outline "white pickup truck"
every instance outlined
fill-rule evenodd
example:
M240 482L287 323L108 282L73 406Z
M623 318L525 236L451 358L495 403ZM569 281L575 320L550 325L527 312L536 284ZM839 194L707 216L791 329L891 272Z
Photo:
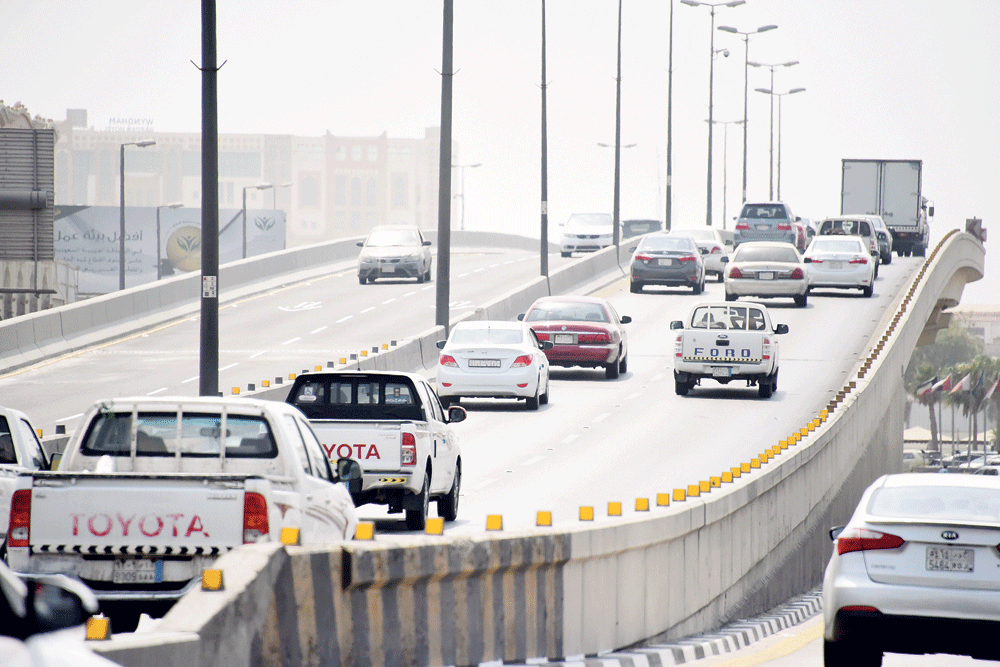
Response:
M450 425L466 418L465 408L453 406L444 411L436 393L426 379L414 373L371 371L331 371L302 374L297 377L285 400L305 413L319 436L323 448L331 459L349 457L360 463L362 479L350 483L349 487L356 506L372 503L386 505L390 514L404 512L408 530L424 530L430 501L436 499L438 515L451 522L457 517L462 467L459 439Z
M27 415L20 411L0 406L0 559L6 549L6 538L8 523L10 502L17 483L17 476L23 472L38 470L49 470L51 463Z
M335 474L312 429L300 410L280 402L238 398L143 397L108 400L91 405L68 443L57 470L21 474L11 504L7 560L13 570L27 574L60 573L78 577L94 591L117 632L133 631L141 611L158 617L200 580L201 572L223 554L246 543L280 541L283 528L297 528L299 543L332 543L353 538L357 515L345 485L337 482L361 474L355 462L339 460Z
M677 330L674 353L674 377L676 394L684 396L703 379L712 379L725 385L736 379L744 381L750 386L757 385L760 398L769 398L777 388L779 360L777 335L789 332L786 324L773 325L768 309L760 303L743 302L738 304L720 303L701 303L694 307L685 321L672 321L671 330Z

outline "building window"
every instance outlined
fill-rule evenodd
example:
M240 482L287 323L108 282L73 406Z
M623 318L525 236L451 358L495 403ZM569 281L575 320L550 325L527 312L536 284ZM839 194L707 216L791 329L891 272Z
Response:
M351 147L351 160L357 162L361 161L362 157L362 147L359 145L355 145Z
M335 159L338 161L345 161L347 156L346 150L346 146L341 145L336 147L335 152Z
M394 172L391 177L391 204L393 208L404 208L408 207L408 176L406 172Z
M299 190L299 206L306 207L314 208L319 206L319 191L318 180L315 175L304 175L301 180Z
M344 175L337 175L335 178L335 205L345 206L347 202L347 177Z
M356 176L351 179L351 204L359 207L362 203L362 186L360 177Z
M362 227L362 217L360 212L352 212L351 217L351 227L352 231L359 231Z
M373 162L377 161L378 157L378 145L369 145L367 152L367 158L369 162Z
M367 206L377 206L377 182L375 177L370 177L367 182Z

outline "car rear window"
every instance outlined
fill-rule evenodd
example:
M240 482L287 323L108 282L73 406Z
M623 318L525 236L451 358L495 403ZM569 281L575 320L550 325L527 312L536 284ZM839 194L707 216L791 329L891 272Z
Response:
M692 316L691 327L699 329L740 330L761 331L766 330L766 323L763 313L760 308L749 306L703 306L695 309Z
M225 415L225 435L223 436L223 415L215 413L136 412L105 411L92 421L84 438L80 453L89 456L130 456L134 436L136 457L171 457L179 455L183 457L219 457L224 446L226 458L275 458L277 454L276 443L267 421L260 417L229 414Z
M693 239L686 237L656 236L647 236L639 243L638 250L654 250L661 251L666 250L689 251L694 252L697 247Z
M987 488L956 486L910 486L904 487L884 487L874 491L868 504L867 513L874 517L889 519L905 519L934 521L951 520L1000 523L1000 493L994 488Z
M609 318L603 306L595 303L573 302L547 302L534 307L527 315L524 321L565 321L596 322L609 323Z
M396 419L420 421L424 419L419 398L411 381L405 377L359 375L355 376L299 376L286 401L298 407L309 419L346 419L369 420Z
M738 262L772 261L783 262L798 263L799 259L797 254L793 247L789 245L787 248L781 247L754 247L743 245L737 249L736 255L733 261Z
M452 333L450 339L451 343L466 345L487 343L492 344L520 344L523 339L523 332L519 329L483 327L470 327L468 328L456 328Z
M814 240L813 250L819 252L860 252L864 251L864 247L858 239L840 239L831 237Z
M773 204L769 205L752 205L748 204L743 207L740 217L750 219L764 219L787 220L788 216L786 206Z

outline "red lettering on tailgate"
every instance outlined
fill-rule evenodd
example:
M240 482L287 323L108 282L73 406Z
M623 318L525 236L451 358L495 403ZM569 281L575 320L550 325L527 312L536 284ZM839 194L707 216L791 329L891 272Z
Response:
M168 517L174 520L172 528L172 537L178 537L177 524L178 520L183 517L183 514L169 514Z
M380 459L380 455L376 447L373 443L369 448L368 452L365 459L375 458L376 459Z
M99 514L93 516L88 519L88 527L91 533L96 536L105 536L110 532L113 526L113 522L110 516L106 514ZM102 531L95 529L95 519L98 519L102 517L106 523L106 527Z
M143 516L140 520L139 528L143 535L150 537L154 537L160 534L164 526L162 518L158 517L154 517L157 524L156 530L152 532L147 531L145 527L145 523L148 516Z
M185 537L189 537L192 532L199 532L203 533L204 537L209 537L209 534L204 530L201 519L196 514L192 519L186 532Z
M122 535L127 538L129 529L131 523L134 519L135 515L130 516L127 521L118 513L117 518L122 527Z
M328 458L332 460L336 458L354 458L367 460L373 458L381 460L380 454L375 444L367 444L363 443L351 444L344 443L338 445L334 444L330 445L323 444L322 446Z
M78 535L79 523L79 519L86 515L80 514L72 514L72 535Z

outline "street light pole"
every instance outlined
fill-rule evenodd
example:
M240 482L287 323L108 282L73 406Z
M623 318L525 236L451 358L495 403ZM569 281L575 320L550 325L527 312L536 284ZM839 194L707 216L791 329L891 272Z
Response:
M615 163L613 203L613 219L612 242L616 249L616 253L619 246L620 238L619 226L620 222L620 155L621 143L620 139L621 125L621 45L622 11L622 0L619 0L618 17L617 50L616 102L615 154ZM615 261L619 261L617 255Z
M156 266L157 280L161 280L162 275L161 239L161 220L160 215L161 209L166 208L176 209L183 206L183 202L177 202L166 205L156 206L156 241L157 245Z
M673 0L669 0L670 4L669 23L668 76L667 134L667 154L665 200L665 230L669 232L672 228L672 89L673 69L672 65L673 39L673 13L674 5Z
M476 164L459 165L453 164L452 167L460 169L461 191L456 197L461 197L460 224L459 230L464 231L465 203L464 191L465 177L465 168L476 168L482 166L482 163L474 163Z
M716 7L721 6L734 7L745 4L745 0L730 0L726 2L711 3L698 0L681 0L682 3L691 6L697 6L701 5L709 7L711 16L710 49L709 107L708 140L707 173L706 218L706 226L712 226L712 174L713 102L714 61L716 52L714 47L715 15Z
M774 201L774 102L772 97L770 101L770 136L769 159L769 200ZM770 71L770 90L774 90L774 70L779 67L790 67L799 63L799 61L787 61L789 62L772 64L752 62L748 62L749 66L760 67L767 67ZM754 89L759 92L762 89Z
M125 147L131 145L139 147L148 147L156 144L155 140L142 140L135 142L125 142L120 145L120 219L119 242L119 289L124 291L125 287L126 261L125 250L125 237L126 233L125 216L125 169L124 165Z
M723 187L723 222L722 229L726 230L727 210L727 148L728 144L727 137L728 124L744 124L743 120L735 120L733 121L713 121L713 123L724 125L724 151L723 162L724 166Z
M273 184L263 183L252 186L244 186L242 189L242 257L244 260L247 256L247 208L246 195L248 189L264 190L274 188Z
M747 154L748 88L748 44L750 35L776 29L777 25L769 24L752 31L740 31L733 27L729 26L719 26L718 30L742 35L745 46L744 91L743 136L743 159L742 182L742 202L746 202L747 198Z
M774 96L778 98L778 142L777 165L777 195L779 202L781 198L780 189L780 178L781 170L780 166L781 160L780 152L781 134L781 98L786 95L804 92L806 88L795 88L783 93L776 93L768 89L759 88L755 91L770 94L773 103Z

